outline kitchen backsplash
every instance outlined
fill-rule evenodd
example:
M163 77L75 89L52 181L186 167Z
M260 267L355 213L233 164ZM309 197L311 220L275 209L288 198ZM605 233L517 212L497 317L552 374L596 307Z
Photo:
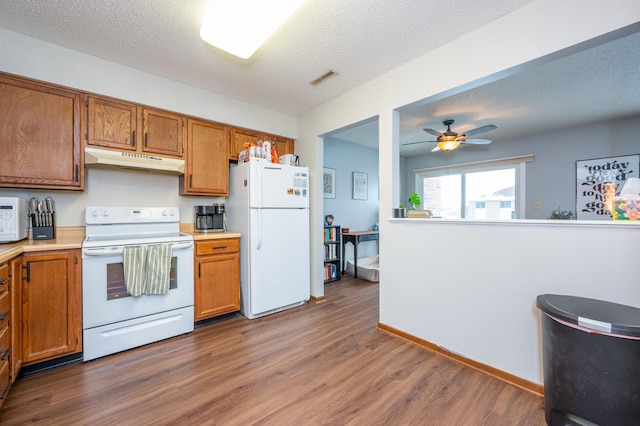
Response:
M181 223L192 223L194 219L194 210L193 206L225 202L225 197L179 196L178 176L151 173L142 171L95 169L89 168L85 170L86 186L84 192L66 191L40 190L0 188L0 196L18 196L28 200L32 197L43 199L49 196L55 199L56 207L55 218L57 227L78 226L85 226L84 218L86 206L116 205L121 206L179 206Z

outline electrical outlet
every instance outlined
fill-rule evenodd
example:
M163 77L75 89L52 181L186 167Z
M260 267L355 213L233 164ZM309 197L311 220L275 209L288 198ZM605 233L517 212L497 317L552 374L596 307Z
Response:
M539 201L535 201L534 204L534 209L540 209L541 207L541 202Z

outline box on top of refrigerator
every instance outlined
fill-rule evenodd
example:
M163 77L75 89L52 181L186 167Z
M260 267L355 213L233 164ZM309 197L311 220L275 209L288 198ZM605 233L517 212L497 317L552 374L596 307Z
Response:
M280 156L279 157L279 163L288 165L297 166L299 165L299 158L297 155L289 154L285 154Z

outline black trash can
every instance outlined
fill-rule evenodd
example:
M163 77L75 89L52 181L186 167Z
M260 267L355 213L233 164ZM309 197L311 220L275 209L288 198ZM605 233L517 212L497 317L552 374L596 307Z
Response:
M537 297L537 306L542 312L543 361L545 405L545 416L548 425L640 425L640 309L629 306L597 300L572 296L543 294Z

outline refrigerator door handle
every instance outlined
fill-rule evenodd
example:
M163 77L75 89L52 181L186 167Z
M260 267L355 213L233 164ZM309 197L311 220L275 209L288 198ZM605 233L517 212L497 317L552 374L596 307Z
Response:
M262 210L261 212L262 204L262 177L260 171L260 167L255 167L255 180L254 180L256 188L257 196L257 206L259 207L257 211L257 239L256 250L260 250L262 243Z
M262 199L262 178L260 170L260 166L259 168L257 164L255 168L254 167L255 173L255 177L254 181L256 186L257 198L257 207L261 208L262 206L263 208Z
M262 241L262 209L257 209L257 231L256 229L257 235L257 239L256 250L260 250L261 249Z

